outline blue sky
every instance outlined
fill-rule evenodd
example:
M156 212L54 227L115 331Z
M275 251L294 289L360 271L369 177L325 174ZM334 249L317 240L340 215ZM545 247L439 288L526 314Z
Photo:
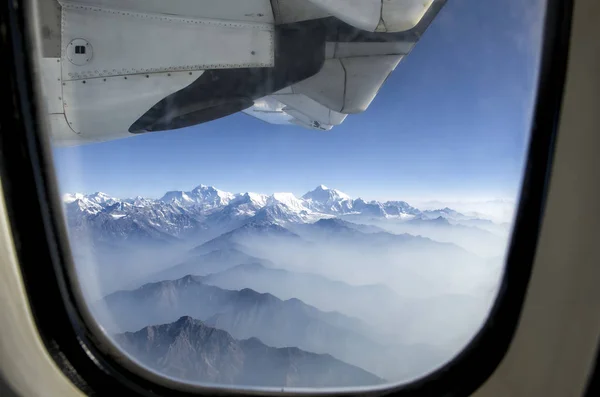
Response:
M387 81L367 111L358 115L350 115L343 124L328 132L311 131L300 127L270 125L241 114L181 130L143 135L110 142L53 150L62 192L103 192L120 197L143 196L158 197L168 190L188 190L200 184L213 185L229 192L256 191L260 192L289 191L300 195L320 184L338 188L353 196L371 199L461 199L514 198L518 191L527 144L536 83L543 12L542 1L448 0L447 4L409 56L404 59Z

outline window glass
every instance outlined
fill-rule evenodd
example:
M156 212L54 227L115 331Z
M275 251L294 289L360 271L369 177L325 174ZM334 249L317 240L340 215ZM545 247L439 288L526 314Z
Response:
M309 388L365 387L407 382L436 370L463 349L485 322L501 281L524 167L537 80L544 2L477 0L432 1L413 0L368 1L282 0L158 1L68 0L40 2L39 66L46 118L74 263L73 278L81 286L82 300L107 338L143 372L149 369L161 376L201 385Z

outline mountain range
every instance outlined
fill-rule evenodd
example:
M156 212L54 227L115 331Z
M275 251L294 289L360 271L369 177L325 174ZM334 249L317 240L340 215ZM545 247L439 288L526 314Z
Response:
M139 197L128 199L118 199L99 192L87 195L77 193L64 195L65 213L70 230L77 232L86 231L92 233L94 241L118 243L144 241L166 243L192 237L216 236L222 233L236 228L249 221L269 222L283 226L290 224L311 223L321 219L351 215L367 218L399 219L410 219L417 216L430 217L442 216L454 220L468 220L472 219L455 211L444 209L437 211L421 211L402 201L366 201L360 198L353 199L343 192L321 185L299 198L290 193L276 193L269 195L249 192L245 193L228 193L211 186L201 185L189 191L170 191L158 200ZM206 231L212 228L212 234Z
M295 347L284 347L278 348L267 346L257 338L236 340L228 332L211 327L200 321L184 315L173 323L149 326L135 332L130 332L116 335L115 339L122 348L147 365L158 371L177 378L191 381L233 385L272 387L334 387L363 386L382 384L384 380L366 371L338 360L330 355L310 353Z
M324 312L295 298L282 300L268 293L259 293L251 289L227 290L209 284L208 277L186 276L178 280L148 284L135 290L120 291L107 296L103 302L103 311L97 311L98 320L111 332L135 331L149 324L163 324L172 322L183 316L189 316L201 320L205 325L225 331L237 339L246 339L256 337L268 345L279 348L294 346L300 349L320 354L329 354L336 358L388 379L405 379L442 362L442 353L429 346L410 346L395 342L393 346L379 336L380 330L358 319L335 312ZM418 357L424 364L414 366L408 357Z
M404 299L388 287L382 284L360 285L351 285L315 274L294 272L287 270L268 267L261 261L241 264L216 273L206 275L203 279L203 283L226 289L238 290L244 288L250 288L259 292L268 292L283 300L297 298L308 304L319 308L325 311L336 311L347 315L365 319L371 324L379 324L386 316L399 315L389 306L389 302L399 302Z
M289 386L326 386L363 385L414 378L439 365L463 346L486 306L472 303L499 271L475 253L482 242L496 243L494 234L477 227L490 221L470 217L448 208L422 211L403 201L367 201L321 185L299 198L290 193L230 193L203 184L189 191L170 191L158 200L145 198L119 199L101 193L64 195L66 220L83 291L94 291L92 309L101 325L133 355L154 368L180 378L230 384ZM444 310L435 310L440 299L445 300ZM451 312L466 320L457 325Z

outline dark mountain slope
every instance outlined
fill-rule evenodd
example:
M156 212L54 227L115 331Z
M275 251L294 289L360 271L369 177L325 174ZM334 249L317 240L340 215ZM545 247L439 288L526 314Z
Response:
M210 327L186 315L173 323L146 327L136 332L116 335L117 342L127 351L148 366L171 376L192 381L253 386L290 387L333 387L373 385L383 383L383 380L361 369L338 360L329 355L310 353L294 347L279 348L269 347L256 338L237 341L227 332Z

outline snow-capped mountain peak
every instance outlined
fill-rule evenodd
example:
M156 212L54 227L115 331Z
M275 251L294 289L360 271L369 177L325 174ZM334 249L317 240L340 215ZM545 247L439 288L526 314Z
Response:
M277 192L270 196L267 201L267 205L283 204L291 210L296 212L307 211L304 200L296 198L292 193L282 192Z
M222 191L211 186L199 185L191 191L168 191L159 201L166 203L173 203L182 206L199 205L201 208L206 210L224 206L228 204L235 196L234 194Z
M349 213L352 209L352 199L346 194L336 189L330 189L323 185L319 185L313 190L308 192L301 197L305 200L305 206L312 210L329 214L334 213Z
M191 195L195 200L198 203L209 205L213 207L223 206L228 204L234 199L235 195L232 193L223 191L212 186L200 185L191 191Z
M336 189L331 189L324 185L319 185L313 190L306 193L302 198L306 200L310 200L323 203L333 201L338 201L351 200L350 196Z
M63 202L72 208L76 208L79 212L90 214L96 214L100 212L104 209L119 202L119 200L101 192L97 192L92 194L86 195L79 193L67 194L63 195Z
M199 185L191 191L193 195L199 195L205 197L218 197L224 200L232 200L235 195L232 193L223 191L212 186L203 185Z
M240 196L241 201L256 205L256 206L263 207L267 204L267 201L269 196L265 194L261 194L252 192L247 192L243 194Z
M190 203L188 204L190 204L194 202L194 201L187 193L183 191L169 191L158 201L166 202L164 203L176 202L180 204Z
M102 192L95 192L95 193L85 196L88 199L95 202L96 203L102 205L109 205L114 203L118 201L118 200Z
M151 205L153 202L153 200L140 196L136 196L135 198L124 200L125 203L128 203L134 206L138 207L142 207Z
M358 199L354 200L352 210L355 212L359 212L362 214L378 217L387 217L387 214L382 204L376 201L370 201L368 202L359 197Z
M266 206L256 212L256 215L252 218L250 222L261 223L269 223L276 224L281 226L290 223L304 223L306 216L306 211L300 212L290 208L290 207L283 203L278 202Z
M152 241L160 244L187 238L209 230L230 230L245 224L290 226L311 223L327 218L342 218L338 221L329 221L330 225L341 224L347 220L395 218L399 220L407 220L419 217L424 220L432 219L436 222L466 218L465 216L449 208L426 211L421 211L402 201L368 201L361 198L353 199L341 191L320 185L300 198L291 193L277 192L270 195L251 192L234 194L220 190L212 186L200 185L189 191L169 191L159 200L141 197L117 199L100 192L88 195L77 193L63 195L68 222L79 230L93 229L107 241L114 240L120 242L123 236L139 241Z
M368 201L358 198L354 200L339 190L320 185L300 198L289 192L277 192L269 195L252 192L234 194L220 190L212 186L199 185L190 191L170 191L158 200L139 197L122 200L113 198L102 192L86 195L78 193L63 195L63 202L68 205L75 203L79 210L91 214L104 210L114 212L118 203L119 211L127 211L126 206L131 206L131 212L136 208L141 210L153 208L157 210L178 213L185 211L191 216L201 217L213 214L211 218L225 223L229 218L252 217L263 207L281 204L284 208L276 208L270 212L278 211L280 215L292 212L305 221L349 214L360 214L378 217L413 217L417 215L432 217L442 216L449 217L461 215L448 208L434 211L422 212L403 201L390 201L383 203L376 201Z
M84 198L85 196L84 194L80 193L68 193L63 195L62 199L65 204L69 204L77 200L80 200Z
M76 209L82 213L91 214L96 214L103 210L103 206L97 202L91 199L87 196L77 193L75 193L66 198L65 203L70 207Z

